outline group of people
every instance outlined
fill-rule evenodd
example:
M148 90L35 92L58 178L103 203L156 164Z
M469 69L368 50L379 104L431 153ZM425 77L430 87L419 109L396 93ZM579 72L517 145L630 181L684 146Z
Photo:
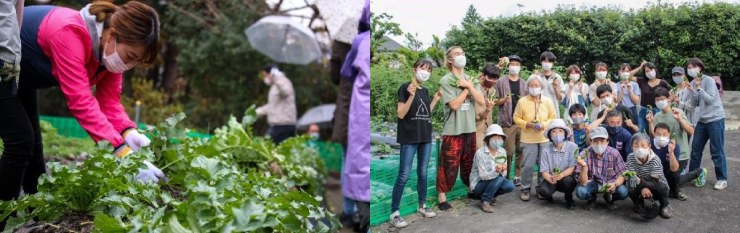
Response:
M444 107L444 125L437 167L436 185L440 211L452 209L446 197L457 180L459 171L461 181L468 187L468 198L480 199L481 210L490 213L496 204L496 197L514 191L515 186L520 186L520 199L528 202L534 185L538 198L552 203L554 192L564 192L566 209L575 209L573 196L586 201L585 210L593 209L598 195L602 193L608 210L614 210L616 201L631 198L635 212L648 219L658 217L669 218L674 215L668 198L684 201L689 198L679 190L681 185L690 181L699 188L705 185L707 169L700 166L703 150L708 141L717 179L714 188L720 190L727 187L727 172L724 150L724 111L714 79L704 74L705 66L699 58L690 58L685 67L672 68L673 87L659 76L655 64L644 61L634 70L627 62L618 67L618 83L608 79L608 65L599 61L594 67L596 80L590 84L585 83L585 75L577 65L570 65L562 76L553 70L557 57L550 51L540 55L541 70L536 70L526 80L519 75L523 61L517 54L500 58L498 64L486 63L478 78L465 75L466 57L462 47L454 46L447 49L444 66L450 71L440 79L441 86L434 95L424 85L431 77L433 66L431 62L423 59L414 63L411 81L402 84L398 91L398 141L401 145L399 174L393 189L390 223L399 228L408 225L399 214L399 205L415 154L419 160L417 169L419 202L418 212L424 217L433 217L437 215L426 203L427 168L431 155L432 135L431 112L438 103ZM498 117L492 115L494 106L498 108ZM645 77L636 76L641 70ZM504 68L509 71L502 77ZM565 109L561 117L561 105Z

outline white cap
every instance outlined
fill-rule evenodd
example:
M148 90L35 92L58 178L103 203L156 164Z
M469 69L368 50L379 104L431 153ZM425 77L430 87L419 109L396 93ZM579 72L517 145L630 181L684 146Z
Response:
M609 138L607 130L603 127L597 127L591 131L591 139L602 138L608 139Z

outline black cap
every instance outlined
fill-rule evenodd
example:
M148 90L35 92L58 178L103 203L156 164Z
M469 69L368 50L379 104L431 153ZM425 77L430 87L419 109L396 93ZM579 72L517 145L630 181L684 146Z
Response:
M522 59L517 55L512 55L508 57L509 61L515 60L521 63L522 61Z

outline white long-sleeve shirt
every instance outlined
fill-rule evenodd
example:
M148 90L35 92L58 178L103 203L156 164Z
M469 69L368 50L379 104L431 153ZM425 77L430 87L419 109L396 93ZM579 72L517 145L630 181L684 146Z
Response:
M273 78L273 82L268 93L268 103L256 109L258 117L267 116L267 121L270 126L283 125L295 125L297 120L296 118L297 112L296 114L295 94L292 83L288 78L283 75L275 75Z

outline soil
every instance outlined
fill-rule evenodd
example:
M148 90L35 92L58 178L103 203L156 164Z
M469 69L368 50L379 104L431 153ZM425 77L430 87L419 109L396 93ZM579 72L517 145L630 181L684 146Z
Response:
M78 155L69 155L65 156L55 155L46 155L44 156L45 162L59 162L65 165L73 164L77 163L81 163L88 159L89 155L85 153Z
M51 222L41 222L35 223L16 229L16 233L48 233L71 232L87 233L92 232L95 228L93 222L93 217L89 215L81 214L73 214L71 215L66 215L55 221Z

